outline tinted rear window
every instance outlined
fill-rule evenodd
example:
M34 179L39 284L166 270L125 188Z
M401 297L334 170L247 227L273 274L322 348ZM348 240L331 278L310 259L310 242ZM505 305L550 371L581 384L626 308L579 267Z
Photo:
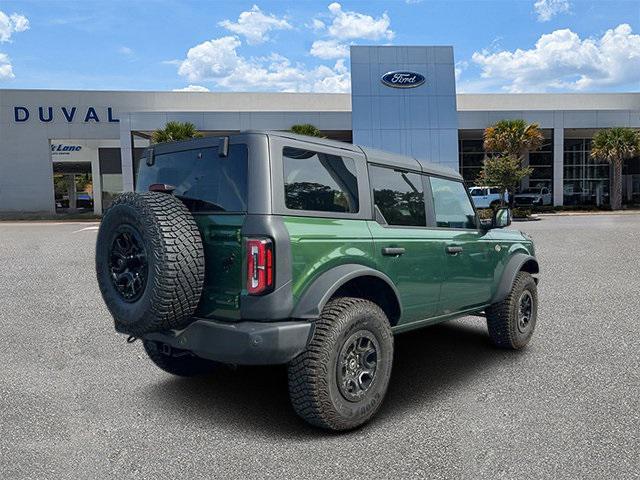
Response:
M355 162L352 158L290 147L284 147L283 152L283 158L285 193L285 204L288 209L327 212L357 213L359 209L358 187Z
M155 164L149 167L144 160L140 162L137 183L137 191L147 191L150 184L163 183L175 186L174 194L184 200L188 207L194 211L246 212L247 208L247 164L248 153L246 144L230 145L228 157L219 157L217 147L212 147L155 155Z

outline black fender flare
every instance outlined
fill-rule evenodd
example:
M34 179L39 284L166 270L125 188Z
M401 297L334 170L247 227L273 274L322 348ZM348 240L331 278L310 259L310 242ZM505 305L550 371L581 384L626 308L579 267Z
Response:
M385 282L393 291L397 300L400 313L402 312L402 306L399 293L393 282L388 276L381 272L372 268L358 264L345 264L333 268L319 275L305 291L300 298L292 312L292 318L305 319L318 319L325 305L336 291L343 285L352 280L358 277L368 276L377 278Z
M539 267L537 259L530 255L520 252L514 254L509 260L503 271L496 291L490 303L493 304L500 302L506 298L511 290L517 273L523 269L531 273L539 273Z

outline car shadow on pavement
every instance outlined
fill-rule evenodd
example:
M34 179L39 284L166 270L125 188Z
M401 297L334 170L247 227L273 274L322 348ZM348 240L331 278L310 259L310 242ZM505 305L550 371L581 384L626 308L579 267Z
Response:
M153 403L171 412L172 417L179 419L182 414L202 426L210 424L218 429L250 431L259 436L297 438L317 438L322 432L307 425L295 415L288 398L286 368L282 366L224 368L210 375L196 378L181 378L166 376L166 380L145 387ZM429 402L442 391L452 388L464 388L464 378L486 369L493 363L504 357L505 352L492 347L485 329L475 325L465 325L457 322L423 329L397 336L395 340L395 355L391 384L378 418L390 419Z

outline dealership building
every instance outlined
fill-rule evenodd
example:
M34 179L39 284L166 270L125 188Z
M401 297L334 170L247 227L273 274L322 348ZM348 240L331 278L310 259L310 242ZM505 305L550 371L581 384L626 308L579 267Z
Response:
M293 124L310 123L322 130L327 137L413 156L457 169L471 185L479 173L485 154L482 144L483 129L501 119L521 119L539 124L545 138L543 146L523 160L534 169L522 187L548 188L554 205L607 204L611 166L590 158L590 142L597 130L617 126L640 128L640 93L582 94L456 94L453 47L360 46L351 48L351 94L289 93L239 93L21 90L0 90L0 214L39 213L48 214L84 211L102 212L116 193L134 189L137 160L153 132L171 120L192 122L204 135L223 135L251 129L288 130ZM624 169L623 195L625 203L640 203L640 157L626 162Z

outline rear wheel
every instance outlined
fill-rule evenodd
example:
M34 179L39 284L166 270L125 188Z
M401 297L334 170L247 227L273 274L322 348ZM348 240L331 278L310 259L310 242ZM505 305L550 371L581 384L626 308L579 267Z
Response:
M500 206L500 201L496 200L492 202L491 201L490 208L493 210L497 210Z
M504 300L489 307L486 311L488 329L491 340L497 347L513 349L521 349L527 345L533 334L537 319L537 309L538 303L537 286L533 277L528 272L520 271L516 276L511 292Z
M145 340L143 344L145 351L153 363L165 372L178 376L189 377L208 373L219 367L218 363L197 357L187 351L171 349L166 345L158 342Z
M370 301L357 298L344 297L332 300L324 307L321 317L316 323L313 337L306 350L289 364L288 372L290 397L296 413L305 420L313 425L332 430L346 430L355 428L367 422L376 412L382 403L390 378L393 356L393 338L388 319L379 306Z

